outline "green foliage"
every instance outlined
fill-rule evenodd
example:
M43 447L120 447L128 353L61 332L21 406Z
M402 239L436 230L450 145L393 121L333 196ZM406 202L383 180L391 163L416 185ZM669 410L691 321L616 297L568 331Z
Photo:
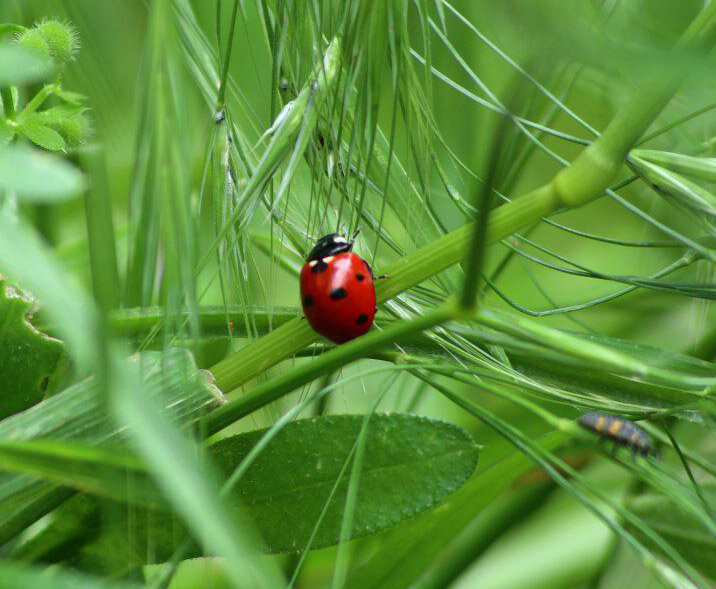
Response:
M40 31L36 28L28 29L19 34L15 41L16 45L21 48L36 55L41 58L50 59L51 55L50 47L47 41Z
M16 45L1 43L0 48L0 86L20 85L35 82L47 78L52 71L51 64L46 53ZM46 47L45 41L40 38L40 42Z
M65 346L24 328L25 306L0 298L0 346L24 342L0 367L7 394L0 430L0 539L5 560L0 578L35 586L98 585L100 579L143 580L153 587L178 589L216 582L226 586L381 587L514 586L514 562L523 565L520 587L615 587L637 578L647 586L704 587L713 581L715 456L713 452L716 334L713 312L715 103L710 102L716 5L695 0L628 0L616 3L461 0L264 2L169 0L125 4L120 18L108 17L109 0L85 3L37 0L0 4L0 181L0 271L38 303L37 324ZM372 333L336 348L321 341L300 314L296 275L315 236L359 230L354 249L375 269L378 312ZM575 421L587 409L623 416L647 430L661 456L637 457L603 447ZM42 377L55 367L51 397L40 401ZM196 563L197 580L183 563L191 557L224 556ZM38 578L39 565L54 565L55 577ZM569 552L594 545L588 555Z
M49 378L54 372L63 350L62 342L37 331L31 324L31 314L36 303L30 296L4 281L0 280L0 339L3 343L4 353L0 359L0 371L5 377L5 383L0 401L0 419L26 409L40 401L46 394Z
M275 434L260 430L223 439L209 446L208 456L233 483L225 494L239 505L245 506L262 537L268 552L298 552L337 544L345 507L350 468L364 417L343 415L290 422ZM374 414L368 424L365 453L360 470L361 485L350 537L355 538L387 528L428 510L461 485L475 467L478 450L468 434L452 425L413 416ZM107 544L123 545L128 556L124 567L168 560L182 535L181 522L162 512L142 510L131 514L134 528L122 517L84 548L77 544L81 559L100 553ZM252 449L268 440L264 451L252 454ZM197 547L183 556L198 556ZM83 513L84 505L78 504L76 510Z
M248 508L260 529L270 551L303 551L310 544L313 549L337 543L345 504L349 473L347 469L361 428L363 417L342 415L311 418L289 423L278 433L244 472L236 490L238 496ZM453 425L407 415L372 414L368 423L364 458L360 467L360 490L350 537L356 537L375 532L424 511L441 501L449 493L459 487L476 466L478 450L468 434ZM210 454L225 473L232 472L266 432L262 430L224 439L211 446Z
M0 587L4 589L15 589L19 587L32 587L38 589L139 589L143 585L127 582L89 577L85 575L59 570L49 572L38 568L21 566L11 563L5 562L0 565Z
M685 558L705 575L712 579L716 578L716 568L713 557L716 546L716 540L712 531L707 528L699 517L674 504L662 495L647 493L628 500L627 507L645 521L648 525L671 543ZM714 497L714 491L713 484L704 484L703 490L710 504L713 505ZM644 539L649 544L649 538ZM634 531L639 534L638 530Z
M58 63L64 65L73 60L79 49L79 44L76 31L70 23L53 20L45 20L36 25L34 29L46 42L52 58Z
M87 378L25 411L7 418L0 423L0 438L9 440L8 451L13 450L13 443L48 438L81 442L93 445L118 439L121 429L106 412L106 393L97 378ZM154 399L169 419L188 425L220 401L215 389L209 383L206 375L197 371L189 354L181 350L175 350L163 356L155 352L148 352L117 367L118 375L127 374L149 399ZM15 534L58 505L55 499L64 500L69 494L57 495L57 486L33 476L4 472L0 478L0 541L6 542ZM91 464L97 465L97 455L90 452L75 452L72 447L54 446L48 442L46 446L25 446L24 456L15 452L15 469L23 461L25 465L18 469L54 481L61 479L62 463L52 459L52 448L75 455L73 464L77 475L86 477L100 473ZM115 476L119 477L125 470L115 465ZM116 483L116 479L103 483L108 487Z
M64 161L19 146L17 147L0 147L0 186L3 190L15 192L20 198L36 202L50 202L74 197L81 191L83 184L82 177L76 169ZM47 127L43 128L50 131L64 144L63 138ZM25 170L25 174L17 174L18 169Z

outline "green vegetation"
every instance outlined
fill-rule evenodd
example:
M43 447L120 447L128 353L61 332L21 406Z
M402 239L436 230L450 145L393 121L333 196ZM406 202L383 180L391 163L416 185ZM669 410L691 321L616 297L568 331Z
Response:
M710 587L716 585L716 339L713 274L716 258L716 103L712 102L716 5L695 0L545 1L430 0L258 0L149 0L116 4L115 0L7 0L0 4L0 444L0 588L129 587L534 588ZM359 231L355 251L375 268L378 311L372 332L338 347L321 339L302 316L297 275L316 237ZM586 410L636 419L657 452L638 457L576 424Z

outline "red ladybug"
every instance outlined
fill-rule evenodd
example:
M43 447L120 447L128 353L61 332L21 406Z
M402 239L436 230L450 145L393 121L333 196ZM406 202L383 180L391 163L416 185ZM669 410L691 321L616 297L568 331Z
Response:
M372 271L367 262L352 252L353 242L338 234L330 234L320 238L311 251L301 271L300 286L303 310L310 324L319 334L336 343L343 343L366 333L372 325L376 309L376 299Z

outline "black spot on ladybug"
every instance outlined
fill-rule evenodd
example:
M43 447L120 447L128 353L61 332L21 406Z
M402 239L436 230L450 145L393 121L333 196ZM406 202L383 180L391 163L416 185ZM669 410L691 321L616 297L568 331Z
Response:
M322 260L318 260L315 265L311 268L311 273L315 274L323 272L328 268L328 265Z
M330 296L332 300L339 300L345 298L348 294L346 290L342 288L337 288L339 289L335 289L331 292Z
M314 300L312 296L310 295L308 295L304 297L303 302L304 306L309 307L307 306L311 306L314 304Z
M364 279L365 278L363 274L359 273L356 274L356 279L360 282L362 282Z
M368 320L368 316L364 314L360 314L356 320L356 324L360 325L366 323Z

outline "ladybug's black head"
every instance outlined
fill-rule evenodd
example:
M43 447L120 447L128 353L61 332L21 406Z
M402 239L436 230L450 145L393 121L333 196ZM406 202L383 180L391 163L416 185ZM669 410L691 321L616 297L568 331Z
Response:
M321 259L328 256L331 256L350 251L354 242L341 235L335 233L321 237L317 242L310 252L307 258L307 262Z

